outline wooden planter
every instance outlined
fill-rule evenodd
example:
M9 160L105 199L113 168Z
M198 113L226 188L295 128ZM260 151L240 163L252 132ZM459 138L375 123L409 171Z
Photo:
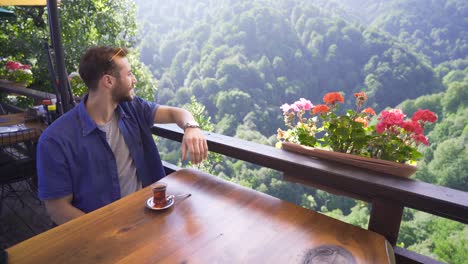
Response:
M330 160L345 164L351 165L357 167L379 172L386 175L391 175L401 177L408 178L417 171L417 167L412 165L377 159L365 157L349 154L331 151L315 148L305 146L288 142L283 142L281 147L285 150L302 154L322 159Z
M25 88L27 87L26 84L21 83L17 83L9 80L4 79L0 79L0 83L6 85L17 87Z

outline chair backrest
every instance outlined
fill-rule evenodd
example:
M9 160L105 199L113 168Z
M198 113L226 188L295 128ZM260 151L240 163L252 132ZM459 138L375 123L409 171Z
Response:
M19 181L31 177L35 171L36 147L37 141L40 134L40 130L33 128L28 128L22 127L16 131L8 132L0 132L0 183L9 183Z
M0 147L15 145L19 143L28 142L36 142L40 134L40 130L36 128L31 128L27 127L23 124L17 124L19 125L4 126L0 126Z

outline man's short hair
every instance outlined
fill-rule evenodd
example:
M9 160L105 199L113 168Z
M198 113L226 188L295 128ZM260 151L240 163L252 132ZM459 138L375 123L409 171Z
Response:
M115 62L115 57L124 57L128 54L128 49L124 48L120 48L105 46L99 46L97 47L92 47L87 50L80 59L79 70L80 77L81 77L89 90L96 90L99 81L101 77L105 74L109 74L119 78L119 70L117 65Z

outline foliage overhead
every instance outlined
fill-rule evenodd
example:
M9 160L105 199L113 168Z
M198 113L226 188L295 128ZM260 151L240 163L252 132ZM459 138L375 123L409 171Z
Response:
M108 45L134 47L137 41L137 28L135 18L135 4L129 0L112 1L108 0L98 0L88 1L81 0L77 1L63 1L59 7L59 16L62 35L62 42L65 55L65 65L68 73L77 71L80 57L88 47L96 45ZM35 88L52 92L50 82L51 78L47 60L47 52L44 45L50 45L50 37L47 19L47 11L45 7L8 7L16 13L14 18L3 19L0 25L0 57L9 57L24 61L32 64L32 71L35 79L33 84ZM129 59L139 82L139 94L151 99L155 89L155 84L148 69L138 61L139 53L136 49L134 56Z

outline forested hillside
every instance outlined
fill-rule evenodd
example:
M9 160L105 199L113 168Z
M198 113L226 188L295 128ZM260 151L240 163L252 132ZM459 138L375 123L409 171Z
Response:
M419 108L429 108L440 116L437 124L427 128L431 145L420 149L424 155L415 178L468 192L467 128L468 74L468 4L461 0L387 0L330 0L198 1L194 0L154 1L137 0L137 16L140 26L141 59L151 70L158 83L155 100L161 104L180 105L192 103L199 111L199 117L211 125L216 132L265 144L274 145L276 129L283 126L280 105L303 97L319 104L325 92L341 91L348 97L359 91L365 91L369 96L369 105L380 111L387 107L399 107L409 116ZM217 157L216 161L206 167L214 174L246 186L361 226L367 226L369 207L364 203L282 181L280 173L240 161ZM466 253L468 227L407 209L400 233L400 245L449 263L463 263ZM180 162L176 144L163 141L158 143L166 161Z
M281 121L277 106L301 97L313 99L322 97L325 92L340 90L348 94L366 89L370 98L370 104L378 110L396 105L405 99L443 90L441 83L435 76L433 70L419 58L385 33L348 22L302 1L229 1L219 2L186 0L169 3L165 1L139 1L139 16L143 24L142 59L145 63L150 65L155 76L159 81L157 99L160 103L175 104L187 103L191 95L195 95L207 108L217 126L217 132L234 136L237 127L246 117L253 118L259 132L267 136L274 134Z
M463 0L395 0L391 1L377 0L312 0L314 3L319 4L330 12L337 14L344 14L348 19L365 23L374 28L387 32L396 38L408 48L420 53L435 66L441 63L452 60L461 59L467 59L468 49L468 37L466 29L468 28L468 2ZM347 10L343 12L340 8Z

